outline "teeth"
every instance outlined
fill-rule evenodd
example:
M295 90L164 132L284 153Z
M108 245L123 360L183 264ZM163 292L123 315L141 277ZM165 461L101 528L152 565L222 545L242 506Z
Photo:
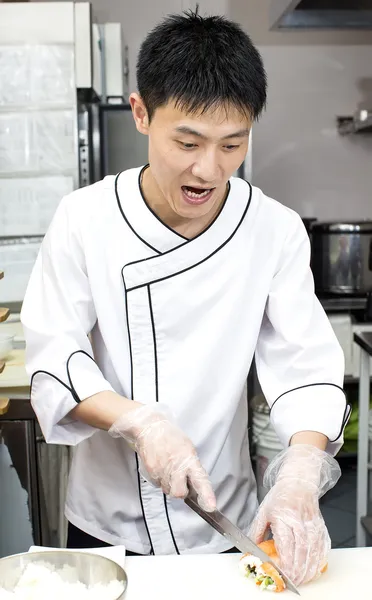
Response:
M199 194L192 192L186 188L184 188L184 191L188 197L192 198L196 198L199 199L204 197L209 194L211 190L210 189L206 190Z

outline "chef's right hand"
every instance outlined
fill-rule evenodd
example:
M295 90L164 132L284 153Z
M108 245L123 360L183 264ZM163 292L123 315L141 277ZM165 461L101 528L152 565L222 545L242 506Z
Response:
M216 507L216 499L208 476L200 462L195 448L190 440L179 427L172 423L159 408L146 405L142 405L122 415L109 429L109 434L113 437L122 437L131 445L138 454L152 482L163 489L164 493L177 498L185 498L189 492L189 485L194 489L198 497L198 503L204 510L213 511Z

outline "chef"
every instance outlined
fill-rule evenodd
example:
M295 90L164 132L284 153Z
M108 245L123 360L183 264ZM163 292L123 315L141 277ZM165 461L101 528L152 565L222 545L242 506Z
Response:
M234 174L246 156L251 125L260 115L266 102L266 75L259 52L239 26L219 16L204 18L194 11L168 17L150 32L140 48L137 69L138 92L129 97L137 130L149 140L149 164L119 173L64 197L57 209L32 272L21 314L27 345L27 371L32 377L31 400L48 443L76 446L69 481L65 513L69 523L68 547L124 544L130 554L221 553L232 546L186 506L182 500L193 487L206 511L218 506L233 522L260 542L270 524L284 568L297 584L315 577L330 548L328 533L319 511L319 497L335 484L340 472L334 456L342 445L342 434L349 412L343 391L343 354L314 292L309 262L309 239L299 216ZM258 511L255 482L249 455L245 383L254 355L261 387L271 408L271 421L284 448L267 472L268 494Z

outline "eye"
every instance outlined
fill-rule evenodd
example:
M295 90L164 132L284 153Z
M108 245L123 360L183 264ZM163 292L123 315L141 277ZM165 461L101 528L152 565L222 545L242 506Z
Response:
M239 145L227 145L223 147L225 148L225 149L229 151L232 151L240 147Z
M185 143L178 140L178 144L184 149L187 150L191 150L197 147L197 145L192 143Z

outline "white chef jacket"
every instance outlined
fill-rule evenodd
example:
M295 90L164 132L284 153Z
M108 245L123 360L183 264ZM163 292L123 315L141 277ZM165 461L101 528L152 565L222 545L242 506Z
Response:
M170 407L175 419L196 446L200 459L210 476L220 508L243 530L247 531L257 508L256 487L249 456L246 400L243 390L254 353L261 386L271 408L271 421L282 443L286 446L295 432L312 429L329 437L329 451L335 454L342 444L342 432L349 412L343 391L343 354L325 314L314 294L312 275L309 266L309 239L298 215L239 178L231 178L225 204L213 224L191 241L163 224L146 204L139 187L140 168L136 168L78 190L63 198L45 237L27 289L21 316L25 332L27 369L32 378L31 400L47 442L76 446L69 481L65 513L68 520L87 533L110 544L124 544L131 552L160 554L219 552L228 549L229 543L187 507L182 500L167 497L139 476L137 456L126 442L67 416L78 402L108 389L146 404L162 403Z

